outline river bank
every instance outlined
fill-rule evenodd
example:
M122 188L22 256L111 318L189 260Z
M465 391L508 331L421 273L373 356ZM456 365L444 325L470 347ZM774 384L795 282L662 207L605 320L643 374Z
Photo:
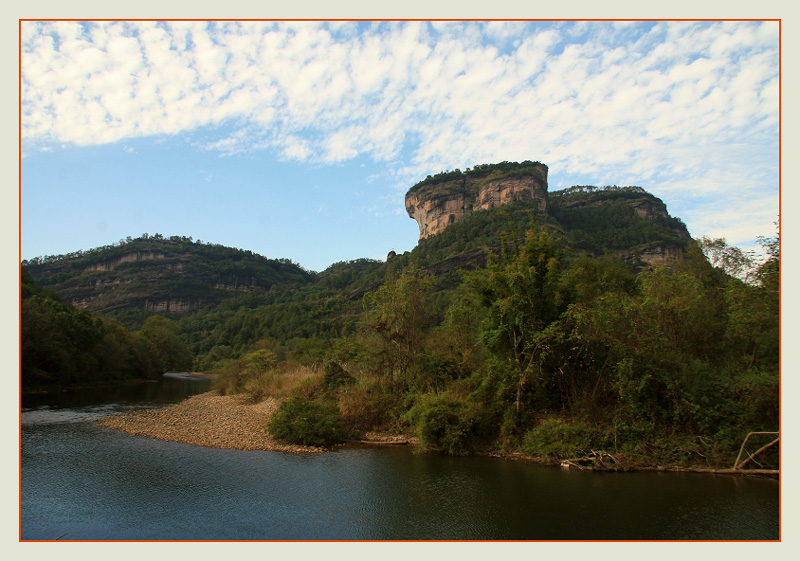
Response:
M103 418L95 422L99 426L122 431L130 434L200 446L229 449L279 451L295 453L320 453L328 450L323 448L286 444L276 441L267 432L266 425L280 404L280 399L271 398L256 403L248 395L219 395L215 390L190 397L178 403L152 409L135 410ZM676 471L744 475L777 476L771 469L768 473L761 470L735 470L705 466L666 466L654 465L641 459L617 458L602 452L599 457L568 460L545 459L533 457L519 452L502 453L486 450L477 454L512 460L527 461L570 469L581 469L597 471ZM356 443L379 445L415 445L418 439L403 435L369 432L360 436Z
M293 452L322 452L317 448L282 444L271 438L264 428L279 404L278 400L271 398L255 404L250 397L241 395L225 396L209 392L187 398L181 402L154 409L136 410L104 418L95 423L100 426L118 430L134 435L209 447L248 450L271 450Z
M280 451L298 453L314 453L325 452L324 448L285 444L277 441L268 434L265 427L280 403L279 399L271 398L256 403L247 395L220 395L212 391L190 397L180 402L159 408L131 411L107 417L96 421L97 426L123 431L136 436L145 436L162 440L180 442L193 445L227 449ZM358 442L366 444L408 444L415 440L407 437L377 433L365 433Z

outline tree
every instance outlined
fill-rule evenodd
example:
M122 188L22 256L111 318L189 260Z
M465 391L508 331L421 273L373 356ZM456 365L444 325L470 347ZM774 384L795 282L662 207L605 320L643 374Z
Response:
M172 371L185 371L191 369L192 363L192 355L185 343L181 338L176 324L162 316L150 316L144 323L140 333L151 343L155 363L161 373Z
M406 375L410 370L420 350L425 328L428 323L429 312L426 308L426 301L434 282L429 275L412 268L403 271L396 279L387 281L379 289L365 295L364 303L366 310L362 318L363 325L369 333L375 335L377 339L375 355L378 359L378 368L385 375L392 379Z
M780 246L778 237L773 238L758 238L767 255L766 260L757 266L751 276L752 282L747 284L733 280L727 286L725 294L729 318L726 333L731 348L740 350L750 368L777 369L778 363L780 327Z
M557 321L567 306L561 281L564 270L564 252L558 240L542 228L537 231L533 229L528 231L522 245L513 237L509 246L503 248L503 262L491 255L488 270L480 272L472 277L474 286L489 309L487 319L483 325L482 338L488 348L497 356L510 361L516 373L516 388L515 411L520 412L523 389L528 379L541 374L540 355L555 333Z
M153 345L143 337L130 334L117 321L92 316L87 310L77 309L62 300L54 292L38 287L24 268L21 274L21 382L24 387L56 385L61 386L99 382L108 380L153 377L155 369L152 361Z
M749 284L756 280L757 264L753 252L746 252L737 247L728 245L724 237L713 239L703 236L696 241L698 245L712 266L723 271L730 276L741 280Z

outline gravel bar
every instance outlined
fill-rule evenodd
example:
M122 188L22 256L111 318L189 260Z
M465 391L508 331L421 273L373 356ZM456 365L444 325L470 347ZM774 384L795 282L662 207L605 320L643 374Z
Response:
M179 403L155 409L137 410L107 417L97 421L97 425L126 432L135 435L208 447L247 450L268 450L290 452L324 452L322 448L282 444L270 437L265 427L280 402L273 397L255 404L250 397L238 395L225 396L207 392L189 398Z

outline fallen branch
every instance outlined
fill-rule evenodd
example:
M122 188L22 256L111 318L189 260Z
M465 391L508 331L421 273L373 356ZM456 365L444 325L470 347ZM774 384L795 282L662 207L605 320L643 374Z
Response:
M586 470L601 469L610 469L611 466L607 465L605 459L612 460L614 467L620 466L620 462L612 455L604 451L599 451L591 450L590 453L580 458L566 459L561 462L560 467L567 469L574 468Z

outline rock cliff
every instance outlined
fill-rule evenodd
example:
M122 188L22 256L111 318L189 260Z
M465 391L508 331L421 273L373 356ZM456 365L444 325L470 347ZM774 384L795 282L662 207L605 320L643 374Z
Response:
M491 226L492 218L476 212L524 201L529 203L510 205L508 219L516 212L518 227L521 212L540 211L536 221L557 231L574 250L590 255L612 254L634 263L671 266L680 260L691 237L682 221L669 215L666 204L659 198L637 186L576 186L548 193L548 167L538 162L525 161L520 163L485 164L463 172L457 170L429 176L406 192L405 203L408 215L417 221L422 241L466 220L470 234L458 233L450 237L460 239L461 247L468 247L469 243L496 244L486 232ZM437 267L448 271L466 256L458 255L452 258L442 251L440 242L433 251L445 258ZM471 254L468 260L471 266L481 266Z
M492 209L512 202L525 200L534 201L539 210L548 213L547 166L537 162L524 162L520 164L509 164L505 162L494 166L481 166L463 173L458 170L431 177L413 187L406 195L405 204L409 216L418 222L421 239L436 235L452 224L459 222L476 211Z
M201 308L203 303L202 299L167 299L153 300L147 299L144 303L144 309L149 312L156 313L182 313Z

